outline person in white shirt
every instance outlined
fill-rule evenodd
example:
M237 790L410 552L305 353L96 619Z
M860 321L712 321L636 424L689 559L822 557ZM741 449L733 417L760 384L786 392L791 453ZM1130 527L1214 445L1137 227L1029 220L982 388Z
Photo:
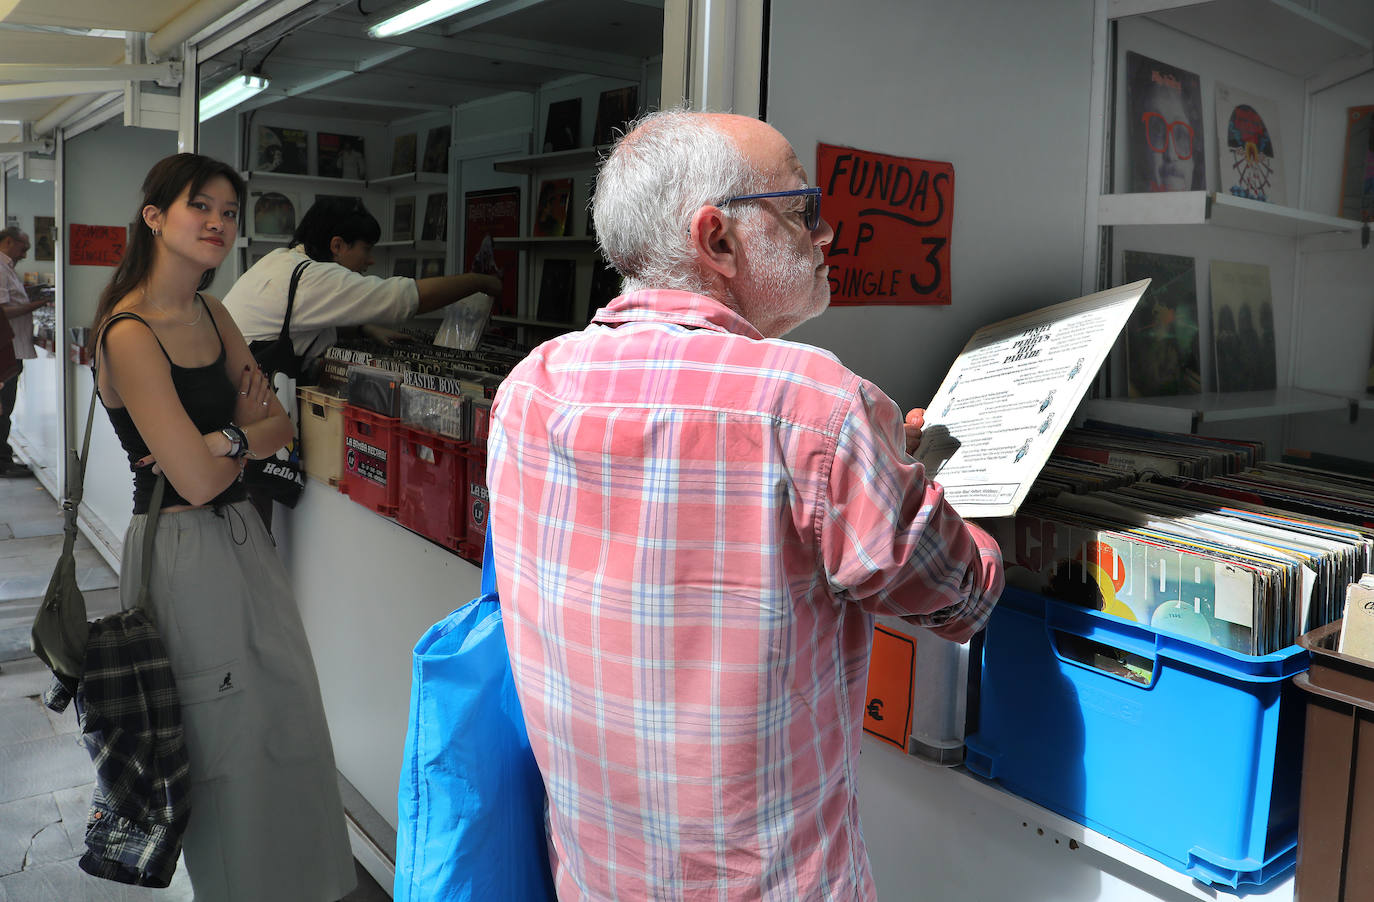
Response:
M499 277L475 273L417 279L405 277L381 278L364 274L373 263L372 252L381 232L379 223L357 198L337 198L317 200L300 220L289 247L272 251L238 279L222 302L248 342L276 340L281 332L293 270L309 260L299 279L288 331L306 383L314 380L314 364L337 339L340 328L359 327L366 336L385 342L408 337L378 324L396 322L443 307L480 291L499 297L503 288ZM271 497L250 482L249 495L267 526L271 528L273 507Z
M22 280L14 267L26 257L31 244L29 236L18 227L8 227L0 231L0 309L13 333L13 347L18 366L13 376L0 384L0 478L20 478L30 475L31 469L15 459L13 449L9 443L12 411L17 397L18 385L24 360L37 357L33 341L33 311L50 303L50 300L30 301Z
M224 304L249 342L276 339L282 328L291 274L301 262L314 261L302 272L291 317L290 333L295 351L307 365L337 340L339 328L364 327L364 334L385 341L397 334L374 324L401 321L445 306L479 291L498 296L503 288L498 277L474 273L419 279L404 277L382 278L365 274L373 262L372 251L381 234L380 225L358 199L324 199L314 203L300 220L289 247L272 251L240 277L224 298Z

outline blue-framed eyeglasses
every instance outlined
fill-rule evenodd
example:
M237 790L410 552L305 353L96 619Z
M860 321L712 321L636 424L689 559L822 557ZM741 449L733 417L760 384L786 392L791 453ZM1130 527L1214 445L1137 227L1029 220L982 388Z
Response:
M804 188L784 191L740 195L727 198L718 205L724 207L736 201L740 201L771 198L800 196L805 198L804 217L804 223L808 231L814 231L819 227L821 219L821 189L817 187Z

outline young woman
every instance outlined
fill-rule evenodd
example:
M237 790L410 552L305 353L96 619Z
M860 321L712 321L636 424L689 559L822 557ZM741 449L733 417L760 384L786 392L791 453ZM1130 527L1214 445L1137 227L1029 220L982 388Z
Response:
M246 500L240 477L245 457L271 455L291 437L291 423L255 365L241 334L218 300L201 293L235 242L245 184L231 167L203 156L180 153L157 163L148 174L124 258L99 301L92 338L99 394L134 472L134 516L125 539L120 591L125 605L133 603L140 581L140 551L157 473L167 477L150 563L149 602L176 678L191 769L191 814L182 849L197 902L330 902L344 896L355 883L331 745L312 658L286 574L257 513Z

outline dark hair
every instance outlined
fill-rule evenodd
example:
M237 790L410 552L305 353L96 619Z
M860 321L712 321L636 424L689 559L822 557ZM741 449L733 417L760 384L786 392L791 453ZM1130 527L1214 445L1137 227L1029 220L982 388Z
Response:
M368 211L360 199L331 197L318 199L302 217L291 239L292 245L301 244L311 259L320 262L331 262L334 258L330 246L333 237L340 237L350 245L360 240L376 245L381 235L380 223Z
M148 278L154 259L154 237L142 214L144 207L151 205L165 212L186 188L192 197L211 179L221 175L228 180L236 193L242 209L246 189L243 178L226 163L199 154L182 153L163 158L151 168L145 178L141 190L142 198L134 219L130 224L125 252L113 275L100 296L89 339L89 350L94 353L101 327L117 302ZM197 289L204 290L213 281L215 269L207 269L202 275Z

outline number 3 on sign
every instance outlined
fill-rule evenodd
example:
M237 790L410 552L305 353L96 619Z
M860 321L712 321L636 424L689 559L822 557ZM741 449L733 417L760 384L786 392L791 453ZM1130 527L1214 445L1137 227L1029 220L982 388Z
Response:
M905 751L910 730L914 666L916 648L914 639L876 624L873 640L863 722L863 730Z

